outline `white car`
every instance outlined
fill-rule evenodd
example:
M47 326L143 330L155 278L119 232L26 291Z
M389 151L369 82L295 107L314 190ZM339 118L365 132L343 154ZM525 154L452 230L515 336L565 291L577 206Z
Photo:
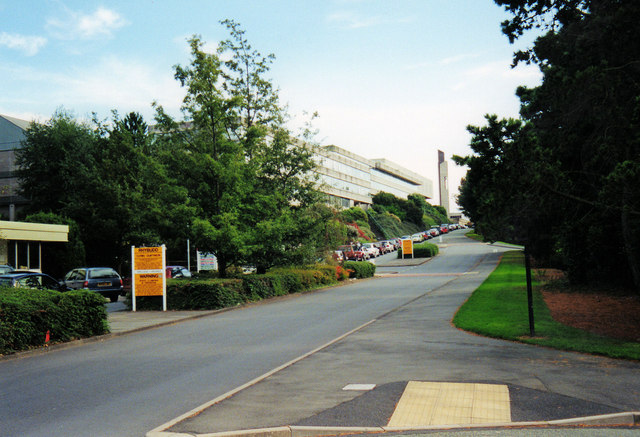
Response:
M368 253L371 258L380 256L380 252L379 249L374 246L373 243L366 243L362 245L362 249L367 253Z

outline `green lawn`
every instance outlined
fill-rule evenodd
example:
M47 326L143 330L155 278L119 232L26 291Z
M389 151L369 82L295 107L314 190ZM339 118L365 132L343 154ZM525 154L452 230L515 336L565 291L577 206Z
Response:
M539 290L539 284L534 284L534 313L536 337L529 338L529 327L524 258L521 251L505 252L498 267L472 295L459 310L453 320L454 325L462 329L487 336L541 345L564 350L571 350L620 358L640 360L640 343L612 339L563 325L553 320Z

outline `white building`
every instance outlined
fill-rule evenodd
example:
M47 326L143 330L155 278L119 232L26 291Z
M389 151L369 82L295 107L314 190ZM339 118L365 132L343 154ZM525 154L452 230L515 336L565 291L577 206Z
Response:
M405 200L410 194L420 194L426 199L433 199L433 185L432 181L422 176L385 159L368 159L336 146L316 147L314 158L318 165L316 170L319 176L319 190L328 195L330 203L346 208L360 205L366 207L372 204L372 197L379 192L387 192Z

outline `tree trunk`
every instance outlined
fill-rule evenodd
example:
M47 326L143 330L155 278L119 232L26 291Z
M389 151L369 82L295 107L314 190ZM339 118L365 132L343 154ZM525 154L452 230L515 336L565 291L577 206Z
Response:
M621 214L621 226L624 250L627 258L627 262L632 275L635 290L637 294L640 294L640 266L638 263L638 258L633 243L633 237L629 214L629 209L626 204L628 188L624 188L622 211Z

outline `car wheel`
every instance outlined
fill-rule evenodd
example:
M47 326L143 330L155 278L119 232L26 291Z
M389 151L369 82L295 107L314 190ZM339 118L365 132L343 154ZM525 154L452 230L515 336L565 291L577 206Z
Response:
M109 297L111 302L117 302L119 298L119 293L115 292L117 293L112 293Z

